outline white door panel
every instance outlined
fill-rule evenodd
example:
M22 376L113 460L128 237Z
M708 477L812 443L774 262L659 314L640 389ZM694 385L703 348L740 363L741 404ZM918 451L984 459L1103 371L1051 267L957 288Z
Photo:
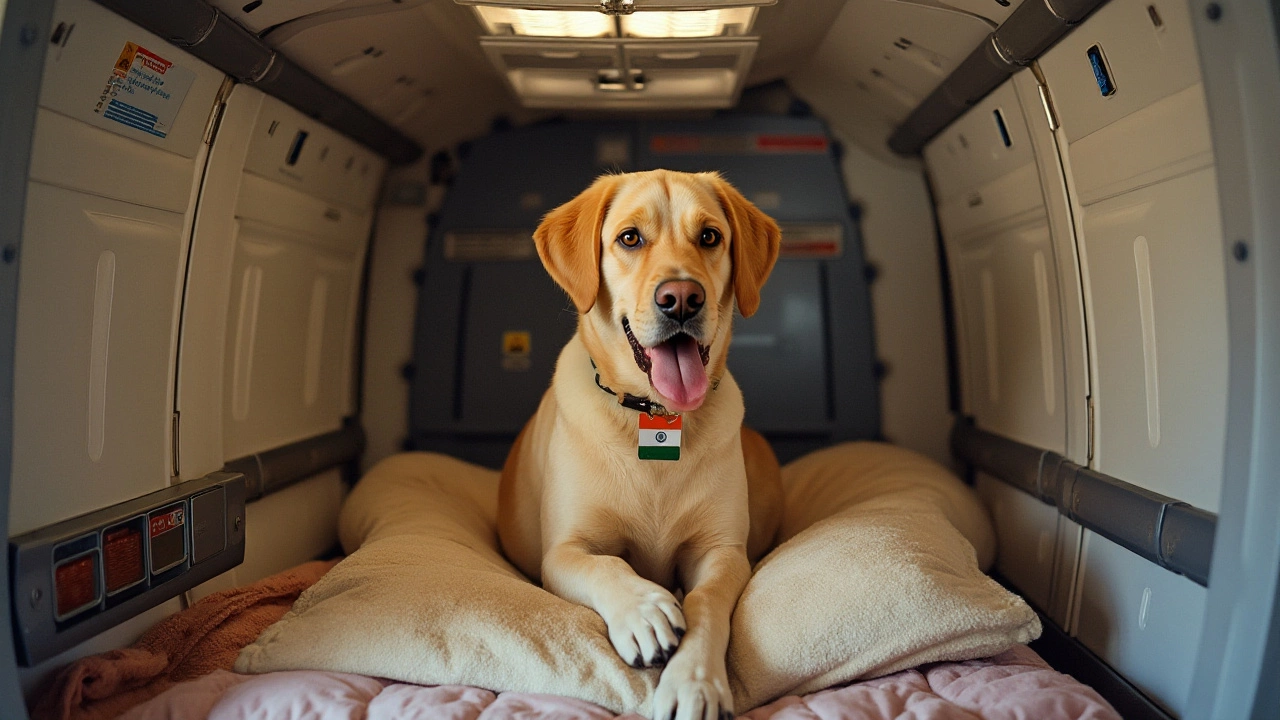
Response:
M237 233L224 372L225 457L239 457L338 429L348 409L350 378L349 330L361 256L316 247L307 236L291 233L243 219Z
M165 487L169 478L168 443L172 413L169 397L183 241L184 216L31 182L28 188L15 354L14 455L10 503L10 533L17 534Z
M1096 468L1106 473L1216 513L1222 472L1227 383L1226 301L1222 243L1214 171L1207 169L1084 207L1083 231L1092 300L1096 371Z

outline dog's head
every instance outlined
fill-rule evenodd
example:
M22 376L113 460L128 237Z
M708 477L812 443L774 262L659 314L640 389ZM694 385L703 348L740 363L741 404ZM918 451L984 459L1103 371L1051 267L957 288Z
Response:
M534 234L537 251L553 279L567 292L580 313L579 332L603 377L616 391L651 397L671 410L686 411L700 407L714 378L723 374L735 300L741 314L751 316L759 306L760 292L778 256L781 234L777 224L715 173L691 174L657 170L649 172L603 176L573 200L548 213Z

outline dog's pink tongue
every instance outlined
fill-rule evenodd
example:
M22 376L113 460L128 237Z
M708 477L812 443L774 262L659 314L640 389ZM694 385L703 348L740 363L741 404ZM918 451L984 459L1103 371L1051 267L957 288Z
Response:
M654 387L668 402L669 409L678 411L693 410L700 406L705 397L708 386L706 371L701 359L697 342L690 336L681 334L649 350L651 362L651 381Z

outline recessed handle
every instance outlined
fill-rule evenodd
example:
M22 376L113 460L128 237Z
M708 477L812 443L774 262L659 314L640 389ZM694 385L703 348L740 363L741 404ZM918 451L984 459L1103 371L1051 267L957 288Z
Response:
M576 50L558 51L545 50L538 52L540 56L547 59L570 60L580 58L581 52Z
M695 59L701 56L701 52L696 50L691 51L666 51L656 53L656 57L663 60L673 61L690 60Z

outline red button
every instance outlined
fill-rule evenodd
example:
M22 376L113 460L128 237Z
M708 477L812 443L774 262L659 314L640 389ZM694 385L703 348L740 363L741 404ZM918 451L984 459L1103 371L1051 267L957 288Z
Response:
M104 532L103 545L106 592L111 593L134 584L143 578L144 568L141 532L132 527L122 527Z
M97 600L97 582L95 562L95 556L91 554L66 562L55 569L55 584L57 613L59 617L65 616Z

